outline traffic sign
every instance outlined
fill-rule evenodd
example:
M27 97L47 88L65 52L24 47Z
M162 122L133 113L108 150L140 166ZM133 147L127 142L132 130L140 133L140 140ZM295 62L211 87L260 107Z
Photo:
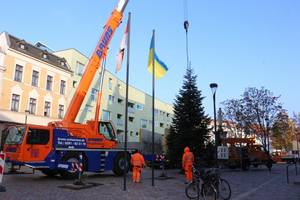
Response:
M218 146L217 151L217 153L218 159L225 160L229 159L229 154L228 147L226 146Z

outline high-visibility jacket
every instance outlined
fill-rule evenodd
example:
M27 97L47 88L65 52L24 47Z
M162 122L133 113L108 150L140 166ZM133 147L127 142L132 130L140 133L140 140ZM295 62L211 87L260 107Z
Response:
M145 166L145 161L143 156L139 153L133 153L135 154L131 155L131 165L135 167L141 167Z
M185 168L189 166L193 165L194 161L194 157L193 153L189 151L189 148L185 148L185 151L182 158L182 167Z

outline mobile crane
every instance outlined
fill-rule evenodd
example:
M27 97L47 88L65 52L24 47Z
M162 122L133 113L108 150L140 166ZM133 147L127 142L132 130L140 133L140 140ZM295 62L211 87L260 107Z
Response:
M124 10L129 0L119 0L117 7L114 10L104 27L104 31L86 67L86 69L71 101L62 121L51 122L46 126L42 126L30 124L24 125L16 125L12 126L7 129L7 138L4 147L7 159L13 165L26 166L35 169L40 170L45 174L51 176L58 174L67 178L75 178L78 172L72 168L72 164L79 163L81 156L82 158L83 171L98 172L112 170L117 175L121 175L129 170L129 151L127 156L122 149L118 149L114 126L111 121L99 121L99 114L101 94L98 95L95 118L96 119L88 121L84 124L76 123L75 120L84 99L93 79L103 60L106 56L109 44L116 29L121 22Z
M229 147L229 159L224 162L224 164L230 168L234 169L235 168L240 167L244 170L248 170L251 164L252 165L256 168L259 165L266 165L269 170L272 168L272 162L271 157L268 152L264 151L261 145L255 144L255 139L253 138L224 138L222 139L221 140L221 144Z

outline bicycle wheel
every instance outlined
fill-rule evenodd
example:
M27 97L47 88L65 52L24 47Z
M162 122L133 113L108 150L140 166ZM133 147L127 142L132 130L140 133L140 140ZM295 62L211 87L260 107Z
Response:
M202 191L203 199L206 200L216 200L217 198L217 194L215 193L217 193L215 188L212 184L208 183L207 184L203 184L202 187Z
M191 183L186 187L185 192L187 197L191 199L199 199L200 192L199 189L199 184L197 183L191 182L193 183Z
M231 189L229 183L224 179L220 178L219 181L216 186L217 187L217 191L220 198L221 196L221 199L225 200L229 200L231 196Z

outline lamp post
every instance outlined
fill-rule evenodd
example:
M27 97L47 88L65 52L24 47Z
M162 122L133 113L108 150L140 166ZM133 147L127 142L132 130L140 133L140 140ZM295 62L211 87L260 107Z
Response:
M269 121L269 117L267 115L265 120L266 122L266 135L267 139L266 143L267 141L267 146L266 147L269 154L270 152L270 145L269 130L269 125L270 125Z
M25 124L27 124L27 115L31 112L29 110L25 110Z
M211 83L210 86L213 96L213 100L214 114L214 126L215 142L215 159L217 164L217 150L218 142L219 142L218 140L216 120L216 102L215 104L216 98L216 91L218 86L217 83Z

